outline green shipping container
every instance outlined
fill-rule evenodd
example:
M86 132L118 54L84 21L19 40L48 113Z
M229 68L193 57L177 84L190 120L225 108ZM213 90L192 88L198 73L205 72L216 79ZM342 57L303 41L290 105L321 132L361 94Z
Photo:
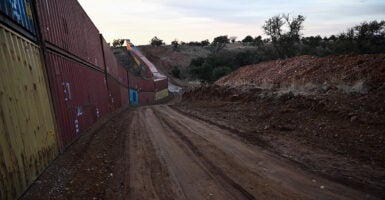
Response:
M59 153L57 137L52 106L46 78L44 66L41 60L41 52L38 46L22 37L14 32L0 25L0 163L0 199L17 199Z

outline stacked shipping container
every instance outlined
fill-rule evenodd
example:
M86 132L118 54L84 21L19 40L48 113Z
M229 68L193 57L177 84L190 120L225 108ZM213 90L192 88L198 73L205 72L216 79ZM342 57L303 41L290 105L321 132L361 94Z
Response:
M45 76L45 69L41 59L42 58L40 48L20 35L11 30L6 28L0 24L0 134L0 199L16 199L35 179L44 169L50 161L58 155L58 148L56 131L49 91Z
M79 63L71 59L59 54L57 54L48 50L46 56L48 69L51 82L51 90L54 95L53 100L55 107L55 111L59 128L61 147L64 148L70 144L78 135L88 128L99 118L109 112L108 95L106 84L105 74L104 73Z
M17 199L42 171L59 153L59 149L63 150L102 116L128 103L129 99L128 78L128 73L117 61L97 29L76 0L68 0L64 1L56 0L36 0L36 6L28 0L15 0L11 1L0 1L0 106L0 179L0 199ZM41 33L41 41L37 41L38 33ZM33 13L37 13L39 20L36 19ZM38 21L41 26L36 26ZM41 44L41 49L36 43Z

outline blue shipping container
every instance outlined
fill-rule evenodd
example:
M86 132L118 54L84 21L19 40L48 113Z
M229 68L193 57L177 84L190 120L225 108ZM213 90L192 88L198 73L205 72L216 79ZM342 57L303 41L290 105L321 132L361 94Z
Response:
M139 98L137 90L130 89L129 92L129 98L130 96L129 100L131 105L138 105L139 103Z
M32 4L32 0L0 0L0 10L1 14L5 15L13 21L17 23L24 28L34 35L36 36L36 31L34 22L34 18L32 10L33 6Z

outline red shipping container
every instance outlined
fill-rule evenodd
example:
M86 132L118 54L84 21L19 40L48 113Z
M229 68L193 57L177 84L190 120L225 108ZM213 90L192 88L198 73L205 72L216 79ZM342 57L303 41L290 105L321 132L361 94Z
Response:
M127 87L121 86L120 86L121 102L122 106L129 104L129 89Z
M130 73L128 73L129 88L134 89L139 91L148 92L154 92L154 83L153 79L146 79L139 77L137 77Z
M168 79L166 78L164 79L159 79L154 81L155 87L155 91L160 91L166 89L168 89Z
M55 50L57 49L65 51L98 68L104 70L104 66L101 42L98 29L95 26L84 10L76 0L68 0L64 1L58 0L52 0L48 1L44 0L36 0L37 11L43 38L47 43L47 47Z
M104 57L105 61L105 66L107 73L117 80L123 85L127 87L128 87L128 77L127 70L120 64L118 60L113 53L110 48L110 47L105 40L102 35L100 35L101 41L103 48Z
M155 93L153 92L139 92L139 104L143 105L150 104L154 104L155 102Z
M121 107L122 105L121 98L122 100L121 95L120 84L114 79L110 77L107 78L108 84L109 104L110 111L111 110L115 110Z
M105 77L104 73L88 67L77 62L69 58L48 51L46 56L48 72L55 111L55 115L57 119L60 143L63 150L66 147L77 137L87 129L101 117L109 112L108 105L108 96Z

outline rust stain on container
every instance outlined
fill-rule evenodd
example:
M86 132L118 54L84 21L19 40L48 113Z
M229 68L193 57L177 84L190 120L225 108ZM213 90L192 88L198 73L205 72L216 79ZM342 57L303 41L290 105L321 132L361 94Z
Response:
M44 75L45 71L44 66L41 61L40 49L35 45L14 32L0 25L0 124L0 199L17 199L22 193L36 178L44 169L59 153L52 109L48 89Z

